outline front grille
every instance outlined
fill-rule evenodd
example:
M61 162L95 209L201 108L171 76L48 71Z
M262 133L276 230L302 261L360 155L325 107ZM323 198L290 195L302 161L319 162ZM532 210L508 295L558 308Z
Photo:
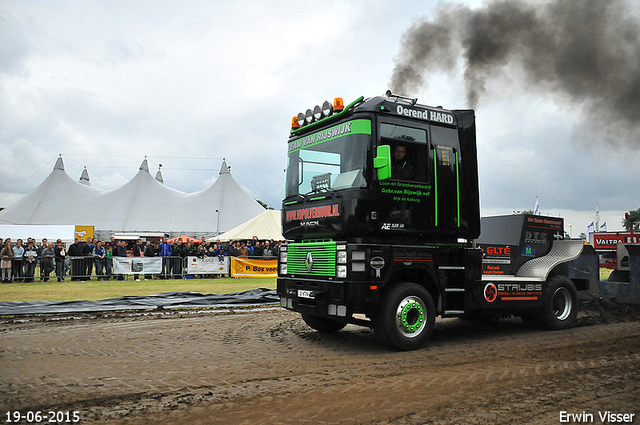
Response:
M328 276L333 277L336 272L336 242L333 241L323 242L291 243L287 245L287 252L288 274L299 275ZM311 260L310 271L308 265L308 255L311 254Z

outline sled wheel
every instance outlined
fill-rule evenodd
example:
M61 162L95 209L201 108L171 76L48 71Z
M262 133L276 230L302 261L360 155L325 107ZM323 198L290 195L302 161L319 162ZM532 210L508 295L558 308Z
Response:
M544 304L541 324L548 329L558 330L571 328L576 323L578 309L577 296L577 291L572 281L564 276L554 276L547 282L544 294Z

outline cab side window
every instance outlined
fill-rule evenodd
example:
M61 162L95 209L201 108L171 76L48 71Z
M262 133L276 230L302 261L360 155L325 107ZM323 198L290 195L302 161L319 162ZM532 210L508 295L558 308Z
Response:
M380 128L381 144L390 146L391 150L392 162L391 179L396 180L400 180L422 182L427 182L428 154L427 132L423 129L412 128L393 124L381 123Z

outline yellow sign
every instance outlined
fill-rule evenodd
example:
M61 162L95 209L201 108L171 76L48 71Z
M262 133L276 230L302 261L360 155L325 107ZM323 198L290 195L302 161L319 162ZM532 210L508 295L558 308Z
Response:
M243 258L231 257L231 277L277 277L277 259L269 260L251 259Z
M83 241L87 241L87 237L88 238L92 239L94 236L94 226L80 226L76 225L75 228L75 238L79 238L78 239Z

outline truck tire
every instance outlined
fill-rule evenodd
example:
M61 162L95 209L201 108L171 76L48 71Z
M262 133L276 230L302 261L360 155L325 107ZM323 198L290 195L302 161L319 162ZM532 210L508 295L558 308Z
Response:
M306 324L310 327L322 333L334 333L339 331L347 325L347 321L343 320L334 319L330 319L308 314L303 314L302 317Z
M428 340L434 328L436 311L434 302L430 293L423 287L414 283L404 282L389 288L384 297L379 311L374 320L374 330L379 340L384 344L402 350L412 350L423 347Z
M555 330L567 329L572 327L576 323L578 308L577 295L577 291L572 281L564 276L553 276L547 283L544 293L543 308L540 323L544 328Z

